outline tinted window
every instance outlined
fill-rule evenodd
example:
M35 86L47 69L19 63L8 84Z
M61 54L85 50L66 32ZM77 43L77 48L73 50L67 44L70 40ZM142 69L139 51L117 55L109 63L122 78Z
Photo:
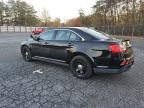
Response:
M58 32L57 30L56 40L68 40L70 35L70 31L64 30L59 30Z
M106 39L106 40L111 38L107 35L101 32L98 32L92 29L86 28L82 30L87 33L96 38L101 40L102 39Z
M69 40L76 41L80 41L82 39L74 33L71 32L71 34Z
M54 38L53 37L55 32L56 31L53 30L45 32L40 35L40 39L45 40L53 40Z

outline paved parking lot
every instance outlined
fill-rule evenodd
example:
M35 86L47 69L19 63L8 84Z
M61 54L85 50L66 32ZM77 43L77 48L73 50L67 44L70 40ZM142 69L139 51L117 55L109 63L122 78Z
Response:
M110 74L102 74L96 75L90 79L86 80L81 80L74 77L72 75L68 68L69 67L38 61L28 62L24 62L20 53L20 42L28 37L30 33L0 33L0 107L9 108L144 108L144 39L133 40L133 44L135 55L135 63L133 69L126 73L114 75ZM34 73L34 71L39 70L44 73Z

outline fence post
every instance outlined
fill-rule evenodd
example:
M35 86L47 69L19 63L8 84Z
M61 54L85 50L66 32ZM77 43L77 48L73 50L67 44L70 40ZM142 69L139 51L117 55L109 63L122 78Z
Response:
M103 26L103 32L105 32L105 26Z
M123 37L124 26L122 24L122 35Z
M8 31L8 24L7 26L7 33Z
M27 32L27 29L25 25L25 32Z
M15 26L13 26L13 29L15 33Z
M108 34L109 32L109 24L108 26Z
M144 33L142 27L143 29L144 25L141 25L141 36L143 36L144 38Z
M115 35L115 24L114 26L114 37Z
M30 25L30 32L32 32L32 29Z
M135 28L133 24L132 29L132 36L134 36L134 32Z
M21 31L21 26L19 26L20 28L20 33Z
M139 36L142 36L142 31L141 33L142 27L141 23L140 25L139 30Z

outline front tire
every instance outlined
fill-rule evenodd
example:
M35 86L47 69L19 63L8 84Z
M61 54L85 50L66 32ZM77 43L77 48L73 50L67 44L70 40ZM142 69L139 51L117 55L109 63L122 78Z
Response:
M87 79L91 77L93 75L92 66L90 62L86 57L82 56L76 56L71 60L70 64L70 68L72 72L73 75L78 78L83 79Z
M28 62L32 60L32 58L30 50L28 47L24 46L23 48L22 46L21 52L24 60Z

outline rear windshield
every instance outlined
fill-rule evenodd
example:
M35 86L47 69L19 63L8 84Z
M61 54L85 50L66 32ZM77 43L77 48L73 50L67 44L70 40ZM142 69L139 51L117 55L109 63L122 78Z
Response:
M94 30L94 29L87 28L83 30L85 32L90 35L99 40L106 40L111 39L110 35L107 34L103 32Z

